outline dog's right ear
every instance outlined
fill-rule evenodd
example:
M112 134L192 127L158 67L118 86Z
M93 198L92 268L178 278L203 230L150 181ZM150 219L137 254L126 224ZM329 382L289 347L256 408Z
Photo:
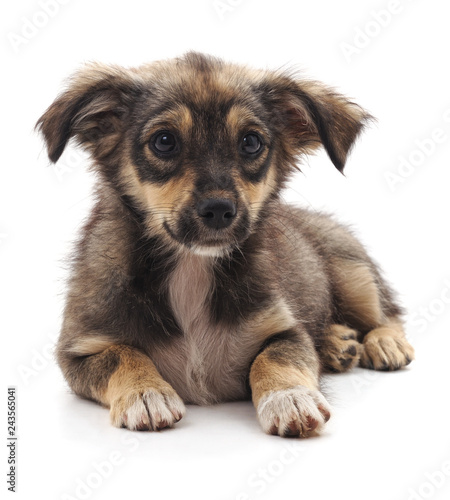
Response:
M63 152L70 138L74 137L78 142L91 152L94 157L99 159L111 153L120 139L124 121L129 111L131 103L131 97L137 86L136 82L126 70L120 67L95 64L90 64L71 78L67 90L59 95L37 122L36 127L43 135L47 144L48 156L52 162L56 162Z

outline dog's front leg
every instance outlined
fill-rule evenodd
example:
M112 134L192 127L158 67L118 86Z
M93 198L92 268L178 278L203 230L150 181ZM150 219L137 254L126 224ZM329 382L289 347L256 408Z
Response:
M330 407L324 397L319 391L319 360L311 339L305 332L291 330L275 336L259 355L255 358L250 371L250 384L252 392L252 399L258 414L259 420L265 432L282 436L299 436L306 437L318 432L330 417Z
M176 422L181 419L185 412L185 408L181 399L172 387L161 376L150 358L138 349L124 345L113 345L99 353L81 358L66 358L62 363L68 382L77 394L97 401L109 408L112 424L118 427L126 427L133 430L158 430L166 427L170 427Z

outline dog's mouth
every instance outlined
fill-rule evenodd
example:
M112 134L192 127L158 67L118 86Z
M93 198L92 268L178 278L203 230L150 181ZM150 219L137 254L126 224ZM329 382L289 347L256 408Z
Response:
M190 246L190 250L194 253L198 255L212 257L222 257L232 251L234 247L233 245L201 245L195 244Z
M239 242L224 235L218 235L214 238L206 238L198 234L195 236L189 233L184 233L172 228L166 220L163 224L164 229L174 242L198 255L216 257L222 256L231 251ZM192 230L193 234L196 231Z

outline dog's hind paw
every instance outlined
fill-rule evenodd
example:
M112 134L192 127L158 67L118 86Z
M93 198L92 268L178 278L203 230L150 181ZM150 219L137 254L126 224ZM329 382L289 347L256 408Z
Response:
M333 372L343 372L349 370L358 364L362 350L362 346L357 339L358 332L344 325L335 324L330 326L319 348L323 366L326 371Z
M389 326L384 326L375 329L369 332L364 339L363 344L363 351L360 358L360 366L365 368L388 371L397 370L409 364L414 358L414 350L404 336L400 335L398 328L394 329Z

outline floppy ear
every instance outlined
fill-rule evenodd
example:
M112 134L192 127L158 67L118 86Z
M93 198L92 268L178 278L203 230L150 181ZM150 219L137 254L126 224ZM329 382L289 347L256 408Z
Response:
M67 90L60 95L46 111L37 122L36 127L44 135L50 160L55 163L63 152L70 138L75 137L78 142L91 151L96 158L102 158L111 152L117 144L120 138L124 120L129 110L130 91L136 86L131 77L125 70L117 67L95 64L91 64L72 77Z
M288 154L295 156L301 153L309 153L323 145L335 167L342 173L348 155L355 141L367 122L374 119L360 107L332 89L316 82L304 81L298 81L286 76L282 76L265 83L267 94L272 102L275 122L279 124L283 132L285 144Z

